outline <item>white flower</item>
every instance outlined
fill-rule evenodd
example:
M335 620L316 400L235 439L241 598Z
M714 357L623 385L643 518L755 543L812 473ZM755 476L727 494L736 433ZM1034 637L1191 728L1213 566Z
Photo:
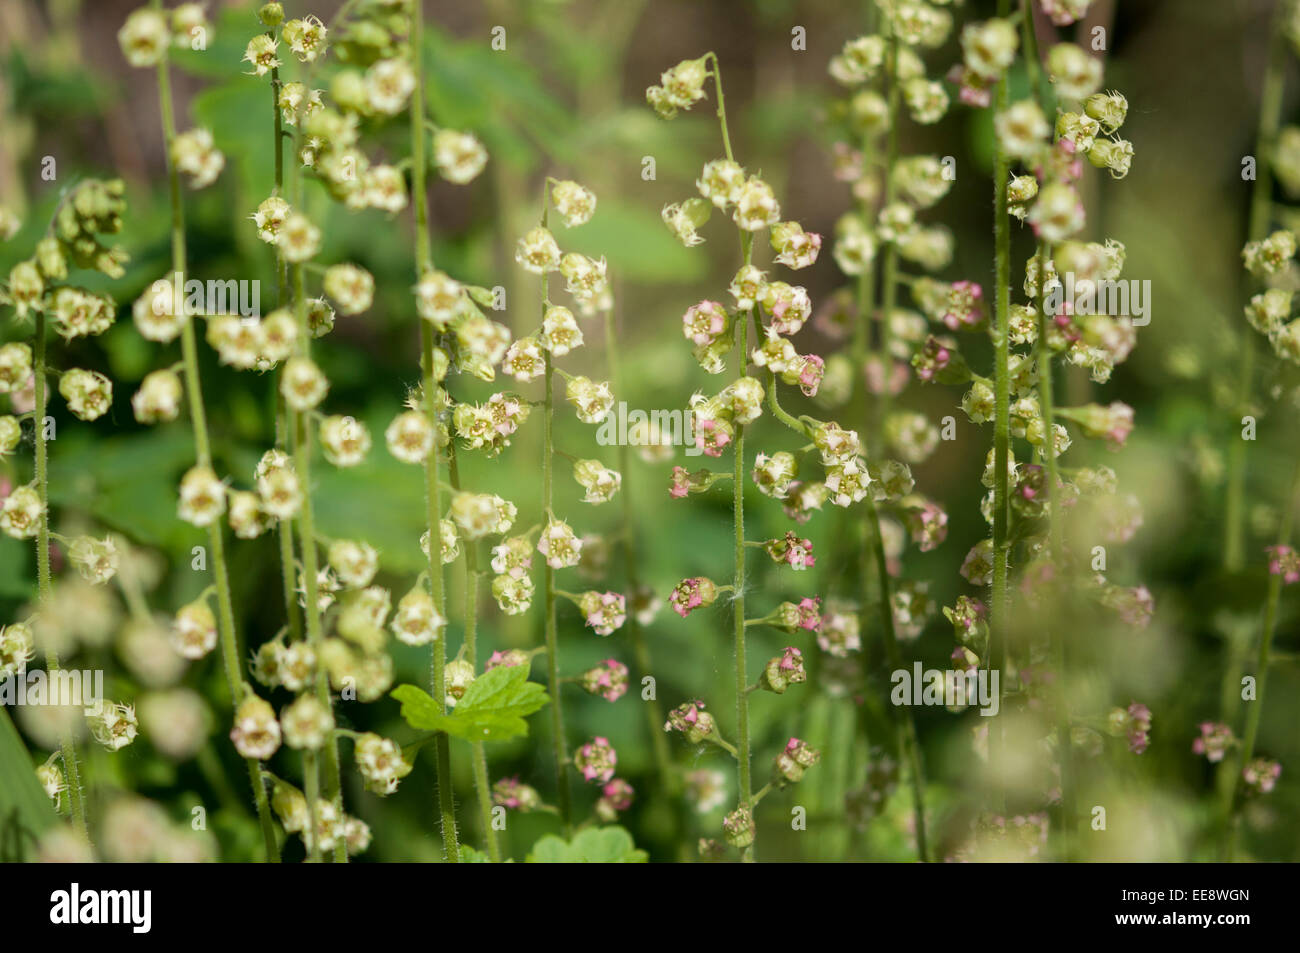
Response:
M138 734L138 723L133 706L101 701L95 713L87 715L87 722L93 738L111 751L116 751L132 743Z
M308 260L316 254L319 249L321 240L321 231L304 215L297 212L291 212L282 224L276 237L276 241L286 260L292 263L300 263Z
M156 65L161 59L171 40L171 30L164 13L150 8L140 8L131 13L117 34L119 43L128 62L135 67L147 67Z
M213 182L223 169L225 162L224 156L215 146L211 132L204 128L198 128L178 134L172 142L171 157L178 171L189 177L191 187L196 189L205 187Z
M68 553L70 561L84 579L93 584L106 583L116 575L119 563L119 554L115 543L111 537L98 540L88 536L83 536L75 539L69 547Z
M100 372L81 369L73 369L64 373L60 380L59 391L66 401L71 412L81 420L92 421L103 415L111 407L112 395L112 385L110 380Z
M536 549L545 557L548 565L554 569L576 566L580 561L583 544L566 522L551 519L544 528Z
M428 270L423 273L415 287L417 311L420 317L430 322L441 330L446 327L447 322L458 314L464 301L464 290L462 285L441 271Z
M182 386L178 375L169 369L152 372L145 377L139 390L132 398L133 413L137 421L144 424L175 420L178 416L182 397Z
M329 563L338 577L344 584L354 588L362 588L369 585L378 570L378 555L375 549L365 542L346 540L337 540L330 545L328 553Z
M417 411L406 411L396 416L385 431L385 438L390 453L399 460L413 464L422 464L433 448L434 438L433 429L425 415Z
M173 647L182 657L193 660L203 658L215 648L218 638L216 619L210 608L204 602L194 602L183 607L176 615L171 632Z
M139 332L146 339L161 343L167 343L179 336L186 320L183 296L178 300L175 285L168 279L158 279L135 302L133 308L133 318Z
M371 447L371 435L366 425L349 417L334 415L324 419L320 426L320 440L323 453L328 462L341 468L355 466L363 462Z
M402 111L415 88L416 78L410 64L402 57L377 61L365 73L365 83L367 102L374 111L387 115L394 115Z
M225 486L209 466L194 466L182 478L180 489L179 514L181 519L196 526L208 526L225 511Z
M558 244L550 231L540 225L531 230L518 241L515 260L528 271L539 274L557 270L560 266L561 254Z
M466 184L478 176L486 165L488 154L480 142L473 134L440 128L433 138L434 161L443 177L456 184Z
M329 708L312 695L301 695L283 710L280 718L282 733L285 742L289 747L302 750L318 750L323 746L334 728L334 720Z
M749 231L757 231L776 223L780 218L780 209L770 186L755 176L751 176L740 189L736 199L733 219L739 228Z
M554 183L551 190L551 199L556 209L565 220L565 224L570 228L579 226L589 221L595 212L597 198L593 192L574 181L566 180Z
M281 376L280 391L291 409L302 412L314 409L326 395L329 385L324 375L310 358L298 355L286 362Z

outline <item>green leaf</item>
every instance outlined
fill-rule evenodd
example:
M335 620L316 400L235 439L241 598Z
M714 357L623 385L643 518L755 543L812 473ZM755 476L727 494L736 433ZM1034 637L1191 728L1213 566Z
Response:
M460 863L491 863L489 856L485 853L469 845L463 843L460 845L459 858Z
M30 754L23 744L6 711L0 708L0 862L13 862L31 858L38 837L57 822L53 806L37 779Z
M542 685L528 681L528 670L522 666L502 666L491 670L476 678L450 714L441 713L431 695L413 685L400 685L391 693L401 704L401 716L414 728L429 731L439 731L469 741L502 741L529 734L525 717L541 709L550 700Z
M61 424L58 440L52 448L54 464L50 472L50 498L53 507L70 506L92 513L99 521L143 544L176 549L197 537L193 530L177 521L173 503L180 476L193 461L193 443L187 426L179 423L133 434L110 437L96 437L90 428L79 427L69 420L66 433Z
M645 851L636 848L632 837L624 828L617 826L581 830L570 843L555 835L546 835L537 841L527 858L527 863L646 863L649 857Z

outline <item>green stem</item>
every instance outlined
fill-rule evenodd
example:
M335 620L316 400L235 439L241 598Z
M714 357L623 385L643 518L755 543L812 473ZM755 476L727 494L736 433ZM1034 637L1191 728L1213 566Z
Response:
M308 861L319 864L322 859L317 833L319 829L320 773L316 752L311 750L303 750L302 759L304 782L304 795L307 802L310 821L311 835L307 838L308 850Z
M882 384L877 400L875 423L877 430L876 444L882 451L884 445L883 428L890 412L893 356L891 319L897 298L898 249L895 241L890 241L886 246L883 267L878 352ZM865 512L873 545L881 617L887 655L894 670L901 667L901 653L893 621L891 584L884 552L879 516L873 500L867 495ZM909 760L919 860L927 862L928 856L924 802L924 779L919 741L913 713L910 708L898 718L900 746ZM887 209L896 199L896 186L893 174L899 151L897 131L900 108L901 85L897 77L898 38L891 31L887 39L886 73L889 121L885 162L884 205Z
M1286 67L1286 35L1281 25L1287 4L1278 0L1271 25L1266 67L1262 91L1255 153L1256 177L1252 191L1247 240L1256 241L1265 237L1270 224L1273 180L1273 151L1281 121ZM1225 520L1224 567L1230 574L1240 572L1244 564L1244 498L1246 443L1241 439L1232 439L1229 449ZM1241 337L1241 350L1236 399L1237 415L1244 415L1249 407L1256 354L1253 334L1248 328ZM1232 429L1235 434L1238 424L1234 423Z
M1039 57L1032 5L1030 0L1025 0L1020 18L1024 50L1024 61L1031 95L1043 106L1047 101L1042 81L1043 72ZM1009 0L999 0L999 16L1005 17L1009 10Z
M46 317L43 309L35 311L34 346L34 402L35 477L41 506L37 535L38 604L43 607L49 604L52 593L52 581L50 551L48 475L48 445L45 432L45 422L48 406L48 393L46 341ZM90 844L85 795L82 785L77 747L71 733L65 733L60 740L60 748L69 797L69 808L76 833ZM59 670L58 652L46 648L46 668L52 673Z
M999 138L995 137L994 187L995 283L994 301L995 319L993 338L995 353L994 497L993 518L993 571L988 665L991 672L1005 672L1007 654L1009 596L1008 591L1010 543L1009 536L1009 493L1010 437L1009 415L1010 397L1009 361L1010 241L1008 198L1010 163ZM989 733L989 761L992 772L998 779L1004 744L1004 721L996 718ZM999 113L1007 108L1009 95L1007 78L1004 74L997 87L996 109ZM1004 805L1004 790L998 782L993 798L995 811L1000 813ZM1001 697L1004 678L998 678L998 712L1002 710ZM1009 0L1000 0L1000 14L1005 16Z
M279 520L277 527L282 579L282 587L287 619L292 639L297 642L303 638L303 626L296 593L293 520ZM283 196L283 136L282 115L278 103L280 84L278 67L271 69L273 128L274 181L275 194ZM290 423L289 412L277 387L276 392L276 413L277 447L292 455L294 433ZM275 286L277 307L283 306L285 287L287 283L287 263L277 247L275 251L276 282Z
M1245 732L1239 757L1226 759L1231 765L1231 785L1227 786L1222 807L1224 815L1229 818L1226 851L1226 859L1231 862L1235 859L1240 818L1233 816L1243 771L1253 758L1262 715L1263 705L1270 666L1270 654L1275 633L1283 576L1273 573L1270 577L1263 625L1256 662L1256 694L1248 709ZM1297 460L1288 490L1277 540L1277 546L1289 546L1294 522L1296 501L1300 494L1300 460Z
M422 66L423 27L423 3L415 3L412 9L411 34L411 54L416 81L410 111L412 162L412 198L415 208L416 277L432 266L428 229L428 199L426 187L425 132L423 125L425 102ZM428 568L432 598L440 614L446 619L444 580L441 559L441 492L439 480L439 452L436 444L425 462L426 519L430 538ZM450 739L444 732L435 737L435 781L438 790L439 810L445 862L459 863L459 843L455 815L450 760ZM439 427L433 398L438 384L434 377L434 332L428 322L420 320L420 333L425 409L436 436ZM438 710L445 714L445 677L446 651L445 637L434 640L431 650L431 689Z
M554 570L548 561L544 569L545 603L544 637L546 646L548 679L551 701L552 747L556 770L558 806L566 837L572 834L572 797L566 765L568 759L564 724L558 654L558 642ZM554 410L552 357L548 349L544 354L545 376L545 392L543 426L543 509L549 520L553 503L553 416ZM544 274L542 298L545 303L547 291L547 279Z
M737 717L737 740L735 753L738 775L738 805L751 811L753 807L751 740L750 736L745 607L744 470L745 463L744 424L736 424L733 446L733 553L734 567L732 588L733 634L735 657L734 679ZM746 376L748 362L748 330L755 317L751 307L740 321L736 321L737 356L736 379ZM715 91L718 99L718 117L727 158L734 161L729 138L722 82L716 55L710 54L713 58ZM741 230L741 244L743 267L752 264L753 233ZM755 848L753 843L742 852L743 862L755 862ZM773 380L772 393L775 401L775 384Z
M1046 312L1046 274L1051 255L1051 245L1040 242L1037 251L1038 296L1037 339L1039 396L1045 432L1043 454L1047 482L1048 556L1058 575L1063 568L1062 523L1059 512L1058 471L1055 444L1055 419L1052 358L1049 336L1051 322ZM1072 859L1077 817L1074 801L1073 757L1067 691L1067 648L1061 625L1050 625L1048 634L1056 669L1055 686L1057 726L1057 742L1061 779L1061 860Z
M720 73L720 64L715 53L711 52L706 55L706 60L711 60L713 69L713 75L718 104L717 115L719 120L726 158L734 163L734 158L729 135L725 106L725 101Z
M219 520L209 525L209 538L218 608L219 639L225 677L233 711L240 704L243 684L228 573L224 549L224 530ZM172 279L183 289L186 269L186 248L183 206L179 175L171 156L175 133L168 59L159 61L157 76L171 212ZM181 340L185 383L198 465L211 467L212 459L200 375L195 332L190 315L184 313L184 299L175 305L183 313ZM259 762L250 758L245 759L263 837L266 862L279 862L279 852L268 800Z
M884 251L882 301L877 352L882 380L880 392L877 396L877 409L875 417L877 432L877 452L883 451L883 430L892 402L892 329L891 322L897 295L898 251L896 241L889 241ZM891 33L888 39L886 64L888 120L883 207L892 206L896 197L896 184L893 175L899 152L897 128L900 112L900 85L896 76L898 39Z
M491 862L500 862L500 849L496 832L492 823L492 799L485 744L476 740L472 745L472 768L483 833ZM464 577L465 591L465 633L464 637L465 659L477 671L478 663L477 648L478 558L476 540L466 539L465 544ZM451 483L456 490L460 489L459 467L454 442L449 444L449 464Z
M311 492L311 442L306 412L292 411L291 416L295 429L294 463L303 491L298 523L306 596L305 614L307 639L318 659L323 657L324 636L320 610L318 578L319 568L315 529L314 508ZM324 773L324 781L320 788L342 816L341 781L337 739L332 735L325 744L321 757L303 763L306 770L313 774ZM298 352L300 357L309 357L311 333L308 321L303 265L294 262L291 273L298 324ZM325 665L317 665L314 682L314 695L326 710L332 710L332 697ZM346 846L341 839L334 852L334 861L347 863ZM301 185L299 181L296 197L301 204Z
M499 862L501 858L497 834L492 823L492 799L485 744L476 740L473 744L473 771L482 825L490 859L494 862ZM466 540L466 633L465 638L466 658L472 666L477 667L476 636L476 606L478 595L478 576L474 551L475 542Z
M900 746L908 760L917 842L918 859L924 863L929 861L924 800L924 779L922 758L914 716L909 706L904 713L898 706L893 706L901 741ZM890 594L890 583L878 513L873 499L869 492L864 501L869 525L872 531L872 541L880 599L880 615L889 666L895 671L902 668L902 657L893 618Z

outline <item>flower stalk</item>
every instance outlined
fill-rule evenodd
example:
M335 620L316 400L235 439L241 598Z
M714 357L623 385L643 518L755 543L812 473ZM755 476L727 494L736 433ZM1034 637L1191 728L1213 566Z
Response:
M244 688L225 551L224 528L218 520L207 527L218 610L217 616L220 650L232 710L240 705ZM164 55L157 64L157 79L169 188L171 231L172 273L182 288L187 269L184 213L179 174L172 153L176 136L168 58ZM202 390L194 325L182 299L173 305L181 314L181 339L184 380L195 448L196 466L211 468L212 463L210 441ZM269 803L259 764L255 759L245 758L264 844L266 862L278 862L279 854Z
M420 320L420 336L424 408L435 437L434 444L424 463L427 526L429 534L428 576L433 603L442 618L446 618L446 602L440 545L441 499L437 412L433 396L437 387L434 356L434 329L428 321ZM412 10L410 47L415 79L410 108L412 163L412 198L415 208L415 262L417 279L433 266L428 231L428 198L426 184L424 73L422 69L423 27L423 4L415 3ZM440 731L435 738L435 780L438 790L438 804L444 861L458 863L460 850L455 814L450 759L450 738ZM440 712L446 712L446 653L445 636L432 641L430 668L431 694Z
M49 518L48 466L48 445L45 429L48 401L46 319L44 308L35 311L33 375L34 407L35 476L41 507L37 530L38 605L47 606L52 594ZM81 779L81 769L76 743L69 732L60 739L60 750L68 790L70 814L77 834L89 844L90 839L84 790ZM56 650L46 647L46 668L52 673L59 670L59 659Z

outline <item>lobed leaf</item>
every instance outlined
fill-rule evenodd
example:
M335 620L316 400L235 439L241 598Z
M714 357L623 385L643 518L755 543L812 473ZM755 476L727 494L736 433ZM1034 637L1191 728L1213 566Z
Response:
M637 848L630 834L620 826L584 829L569 842L556 835L546 835L537 841L527 858L527 863L647 863L648 853Z
M527 716L533 714L550 701L549 696L540 684L528 681L528 670L522 666L502 666L491 670L478 677L466 691L464 696L450 713L442 713L431 695L416 686L407 684L399 686L390 693L401 703L401 715L413 728L429 731L441 731L451 736L470 741L503 741L528 734Z

